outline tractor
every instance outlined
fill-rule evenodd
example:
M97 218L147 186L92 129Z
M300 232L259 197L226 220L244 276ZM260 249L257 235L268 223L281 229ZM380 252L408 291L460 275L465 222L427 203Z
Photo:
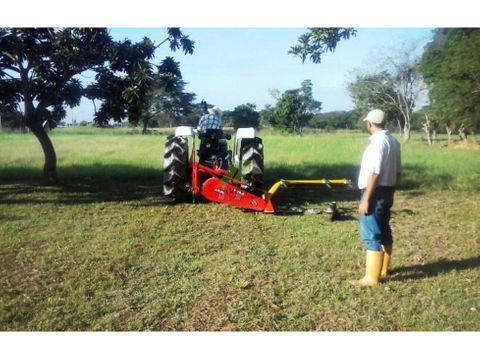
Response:
M259 196L262 194L264 165L263 144L262 139L256 136L255 128L241 128L236 131L232 149L228 149L227 141L232 139L230 134L226 134L221 130L208 130L201 134L194 127L180 126L175 129L175 135L168 136L164 151L164 183L163 190L167 201L173 203L186 201L194 196L201 195L206 198L203 188L204 183L211 178L223 179L234 183L238 186ZM196 142L197 138L201 141L197 151Z
M164 177L163 190L166 201L170 203L185 202L200 197L210 201L234 206L256 212L275 213L275 209L272 198L279 188L289 185L325 185L329 187L336 185L345 185L350 186L350 180L345 179L331 180L324 179L318 180L280 180L274 183L267 191L263 189L264 161L263 140L256 136L255 128L238 128L233 139L232 149L228 149L228 140L231 140L231 135L225 133L221 130L208 130L204 133L200 133L192 127L186 126L180 126L175 129L175 134L168 137L164 149ZM196 150L196 139L200 138L200 145Z

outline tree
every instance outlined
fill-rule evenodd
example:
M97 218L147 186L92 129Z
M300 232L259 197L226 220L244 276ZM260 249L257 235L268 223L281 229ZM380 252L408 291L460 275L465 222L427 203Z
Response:
M301 82L300 95L302 99L305 104L307 116L311 117L320 113L322 102L318 101L313 98L313 84L311 80L308 79Z
M398 125L400 133L402 131L401 120L400 122L401 115L394 103L390 99L395 98L396 94L392 84L392 80L387 72L381 72L383 73L371 74L357 74L355 80L348 85L348 90L355 104L355 108L360 115L368 113L373 108L381 108L386 114L387 121L395 125Z
M303 114L305 110L304 104L302 104L300 96L298 94L298 90L288 90L283 93L275 107L274 112L274 116L272 119L272 125L288 132L296 132L300 133L300 129L307 123L304 121Z
M13 129L17 129L21 128L21 125L23 121L23 114L17 110L5 109L2 111L0 111L0 131L4 128Z
M233 126L236 130L241 127L251 127L258 128L260 123L259 120L261 115L255 110L257 105L250 103L237 106L229 115L233 121Z
M348 39L352 36L356 36L356 30L352 28L308 28L309 32L301 35L298 40L297 44L291 47L288 53L295 55L301 58L303 63L307 58L314 63L321 63L321 56L328 51L334 52L339 41L343 39Z
M154 55L156 48L165 42L169 42L171 50L181 49L186 53L193 53L193 42L183 35L179 29L173 28L168 29L168 37L157 47L150 39L145 38L138 43L133 43L129 40L114 42L105 28L0 28L0 108L20 109L22 104L25 124L39 140L45 157L44 174L49 181L54 183L58 181L56 170L56 152L46 130L55 127L55 123L66 116L66 106L73 107L78 105L83 94L92 100L100 100L101 104L99 109L95 111L95 121L100 124L106 124L110 118L118 122L127 117L132 122L138 122L146 96L147 90L152 82L153 66L150 62ZM85 88L77 76L88 70L96 72L95 83Z
M329 130L342 129L350 129L355 128L358 122L359 114L355 111L333 111L325 113L316 115L309 121L309 126L313 128L317 128Z
M266 104L264 108L260 111L259 115L260 115L259 121L259 125L262 127L266 127L273 124L275 120L274 119L274 108L270 104Z
M74 76L98 64L99 60L104 59L107 52L107 43L112 40L104 29L85 29L56 31L52 29L14 29L5 28L0 30L0 98L3 104L8 104L10 108L20 109L20 104L23 103L25 124L39 140L45 155L44 174L52 182L57 182L56 167L56 153L45 128L54 127L56 122L65 116L65 106L75 106L79 104L82 88L80 82Z
M288 132L294 132L302 135L303 129L312 117L320 112L321 108L321 103L313 98L312 91L312 83L309 79L302 82L301 88L286 91L282 94L273 110L273 117L271 117L271 123L272 125Z
M171 127L180 123L182 118L188 117L194 110L194 106L193 102L196 96L192 93L185 92L186 83L182 78L178 63L175 63L171 57L167 57L160 66L161 72L155 75L152 87L147 95L146 107L146 111L142 114L141 121L143 125L143 133L145 133L149 123ZM169 69L178 69L174 73L166 71Z
M449 135L456 127L461 137L466 138L465 130L473 133L480 130L480 29L474 28L455 28L443 29L435 29L433 40L426 47L420 63L420 70L428 86L432 114L445 128Z
M395 57L386 58L382 66L383 70L369 73L361 73L357 74L353 82L349 84L348 89L357 108L365 113L370 109L377 107L382 109L386 112L387 118L396 120L405 141L409 140L411 135L412 119L413 110L419 96L424 89L424 84L421 75L417 70L418 60L416 57L412 57L413 49L404 49L402 53Z

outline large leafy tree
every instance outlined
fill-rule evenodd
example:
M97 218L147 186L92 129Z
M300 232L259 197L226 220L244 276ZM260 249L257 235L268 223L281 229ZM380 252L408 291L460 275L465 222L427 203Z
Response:
M256 111L256 105L251 103L246 103L248 104L243 104L236 107L229 115L233 121L233 126L236 130L241 127L253 127L258 128L260 123L259 118L260 120L260 113Z
M296 45L292 46L288 52L301 58L303 63L307 58L314 63L320 63L322 55L327 52L334 52L339 41L343 39L348 39L352 36L356 36L356 30L353 28L308 28L308 32L300 36Z
M322 103L318 101L313 98L313 84L311 80L307 79L302 82L299 91L300 96L305 105L306 112L305 110L306 115L310 118L315 115L319 114L321 109Z
M364 115L374 108L381 108L386 114L387 121L390 123L397 124L401 131L401 114L392 100L397 96L393 84L393 80L388 72L379 72L381 73L366 74L360 73L356 75L355 80L348 85L348 90L353 100L357 114Z
M356 78L349 84L348 89L358 109L365 113L370 109L377 107L383 109L391 120L395 119L401 131L405 142L411 138L412 116L417 100L425 88L423 80L421 75L418 71L418 58L414 55L413 48L406 46L394 57L390 56L384 59L380 66L381 70L377 70L357 73Z
M279 98L273 110L273 116L269 119L272 125L288 132L294 132L301 135L304 128L312 117L320 112L321 108L321 103L313 98L312 91L312 83L309 79L302 82L301 88L289 90L285 91Z
M281 96L274 110L274 116L271 120L273 126L288 132L296 132L301 133L301 129L306 123L305 119L303 116L305 110L305 106L302 102L297 90L286 90Z
M431 112L434 118L442 124L450 132L455 128L462 134L463 130L468 130L472 133L480 129L480 28L452 28L444 29L440 28L435 30L433 39L426 47L420 63L420 70L428 86L431 103Z
M25 124L39 140L45 156L44 172L49 182L57 182L55 149L45 129L55 127L57 122L66 116L66 106L73 107L78 105L82 96L86 96L90 99L100 101L100 106L95 113L95 121L100 124L105 124L110 119L117 121L127 118L132 122L138 122L142 113L147 94L156 72L176 72L174 67L161 69L151 63L158 45L146 37L137 44L127 40L114 42L107 29L101 28L0 28L0 110L23 110ZM171 50L181 49L186 53L193 53L193 42L177 28L169 28L164 42L169 42ZM96 73L95 83L85 87L77 76L90 69Z
M267 127L271 125L275 122L274 119L274 108L271 104L266 104L264 108L259 113L260 117L259 118L259 125L262 127Z
M313 128L317 128L329 130L340 129L350 129L355 128L358 124L358 119L360 116L356 110L351 111L335 111L319 114L313 117L309 122L309 126Z
M183 79L179 69L179 65L172 57L168 57L161 63L159 73L155 74L153 84L147 95L147 106L141 117L141 121L143 124L143 131L145 134L148 124L154 124L171 127L182 123L192 115L195 111L195 107L194 102L196 95L185 91L186 82ZM177 69L175 72L168 69Z

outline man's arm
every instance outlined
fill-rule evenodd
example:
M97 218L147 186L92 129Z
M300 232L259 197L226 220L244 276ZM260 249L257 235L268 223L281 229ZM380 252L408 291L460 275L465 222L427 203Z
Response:
M359 206L359 210L358 208L359 213L364 215L368 213L369 203L370 200L378 184L379 179L380 175L378 174L371 173L368 180L367 186L360 203Z

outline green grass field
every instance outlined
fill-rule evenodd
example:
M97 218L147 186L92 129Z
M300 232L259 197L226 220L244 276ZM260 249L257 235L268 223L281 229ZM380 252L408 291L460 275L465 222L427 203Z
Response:
M41 171L43 160L39 145L32 135L0 133L0 330L218 330L273 331L277 330L364 331L376 330L431 331L480 331L480 152L476 147L446 146L443 139L431 148L424 144L418 134L403 149L404 176L394 204L392 223L395 240L392 275L379 286L369 289L354 288L347 281L364 275L364 255L358 232L356 191L295 188L280 191L277 201L282 209L323 209L328 201L335 200L346 213L341 221L330 222L326 215L256 214L212 203L165 205L162 198L162 165L164 134L143 136L131 131L90 129L75 130L65 129L50 133L57 151L60 182L58 186L44 186ZM352 132L295 137L264 133L266 185L280 178L356 178L362 151L367 142L367 135Z

